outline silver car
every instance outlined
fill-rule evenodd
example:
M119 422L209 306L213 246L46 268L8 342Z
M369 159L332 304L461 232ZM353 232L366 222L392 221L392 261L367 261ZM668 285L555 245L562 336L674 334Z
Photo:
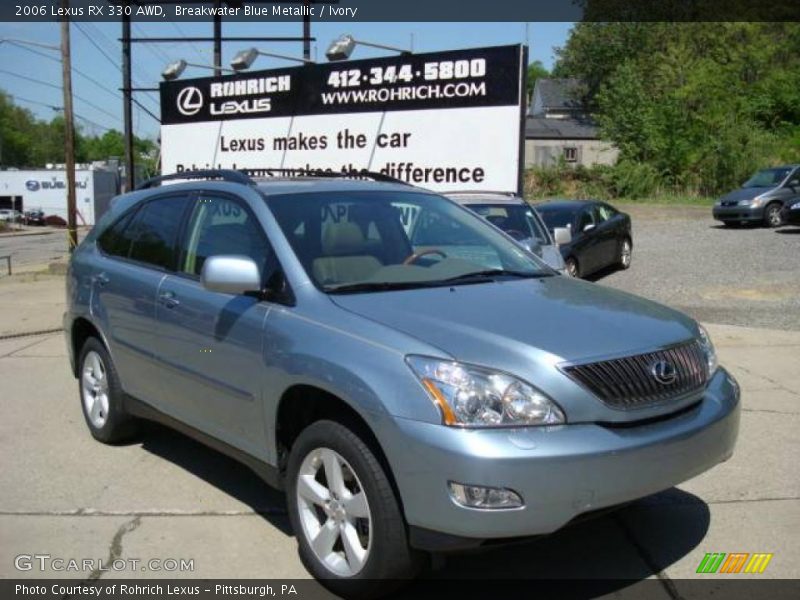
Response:
M714 348L705 330L684 314L629 294L560 276L478 215L439 195L399 183L315 177L253 182L239 172L215 171L179 175L192 181L160 186L170 175L118 199L72 255L67 281L66 339L87 427L96 440L111 444L134 434L140 417L164 422L237 458L286 493L289 514L305 567L338 594L371 594L383 579L396 582L418 573L427 552L473 547L492 541L554 532L579 516L659 492L695 476L732 456L739 423L739 386L718 363Z
M783 223L782 211L785 206L789 206L800 199L800 165L787 165L779 167L764 169L757 172L738 189L726 194L716 201L712 209L713 218L728 226L743 224L762 224L767 227L778 227Z
M535 209L523 199L513 194L497 192L451 192L446 196L477 213L512 237L529 250L541 258L551 267L561 273L565 273L565 264L558 245L571 243L571 231L567 228L555 228L552 235Z

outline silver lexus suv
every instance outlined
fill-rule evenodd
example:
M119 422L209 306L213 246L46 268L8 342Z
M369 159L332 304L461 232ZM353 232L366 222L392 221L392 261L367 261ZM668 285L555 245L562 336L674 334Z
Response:
M665 490L731 457L739 424L739 387L720 365L709 337L695 321L671 309L625 293L556 275L550 267L481 217L442 196L376 175L371 180L324 177L276 178L256 183L237 171L214 171L163 177L117 199L73 255L67 280L66 338L86 422L95 439L110 444L134 434L139 418L161 421L245 462L271 484L284 490L301 557L308 570L339 594L371 594L386 580L405 580L419 571L427 552L469 548L493 540L554 532L581 515Z

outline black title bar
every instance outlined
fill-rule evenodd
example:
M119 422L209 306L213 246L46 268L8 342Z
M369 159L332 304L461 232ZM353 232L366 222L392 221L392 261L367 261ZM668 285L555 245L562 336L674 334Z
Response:
M423 22L447 22L592 21L687 22L760 21L787 22L800 21L800 2L794 0L598 0L313 0L309 11L302 0L279 1L261 0L222 1L217 8L214 2L179 2L175 0L69 0L69 18L78 21L117 21L125 13L135 21L150 22L179 21L212 21L216 13L226 21L257 22L292 22L307 16L313 21L362 22L410 21ZM4 0L0 4L0 21L55 21L62 17L59 0Z

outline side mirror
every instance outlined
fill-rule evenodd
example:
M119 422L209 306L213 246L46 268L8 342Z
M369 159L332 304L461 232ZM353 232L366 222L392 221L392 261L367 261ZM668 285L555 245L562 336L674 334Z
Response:
M261 276L257 265L252 259L244 256L224 255L207 257L201 272L201 282L204 288L210 291L238 295L242 295L249 292L261 292Z
M586 225L585 225L582 231L584 232L588 232L594 229L596 224L590 223Z
M558 246L570 244L572 240L571 230L566 227L556 227L553 231L555 242Z

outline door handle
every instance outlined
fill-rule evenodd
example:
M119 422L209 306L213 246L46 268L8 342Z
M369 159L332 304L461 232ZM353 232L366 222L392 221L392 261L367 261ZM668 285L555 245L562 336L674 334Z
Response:
M161 303L165 305L166 308L173 308L179 305L180 301L175 297L175 293L171 291L167 291L159 294L159 299Z
M103 287L109 283L109 277L105 273L101 273L92 277L92 282L101 287Z

